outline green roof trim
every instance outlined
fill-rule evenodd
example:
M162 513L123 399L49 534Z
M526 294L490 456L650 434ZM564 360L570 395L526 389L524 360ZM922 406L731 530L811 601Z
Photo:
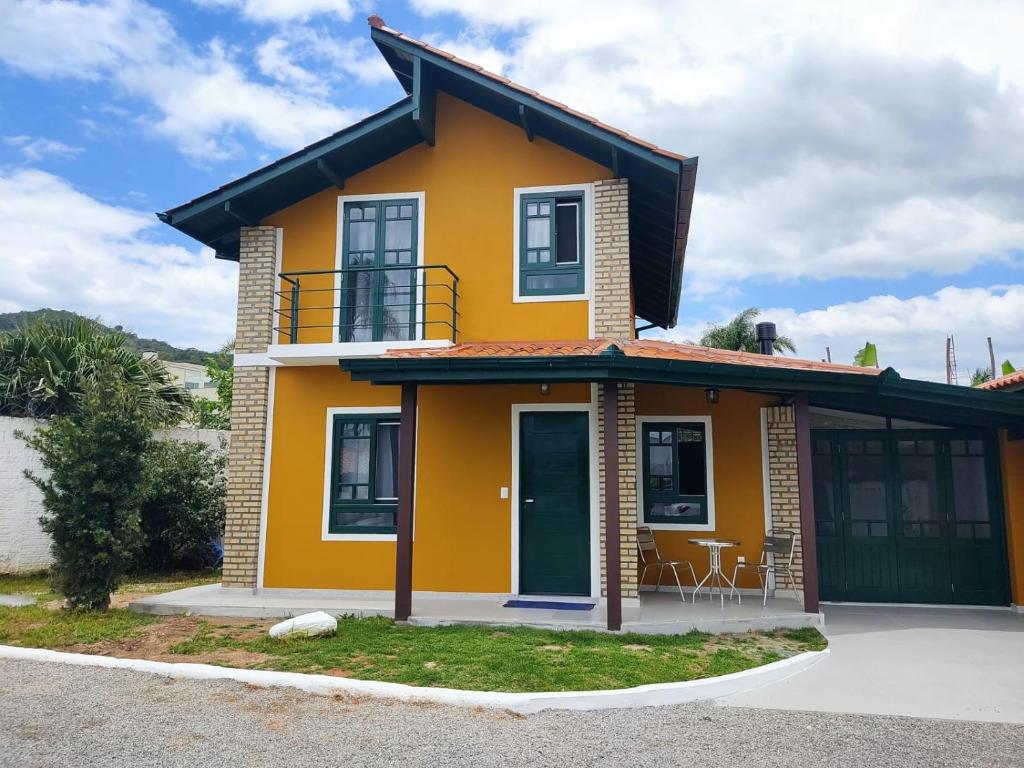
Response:
M905 418L959 426L1024 427L1024 399L1010 394L901 378L891 367L876 375L789 368L646 358L614 353L611 348L598 355L531 357L405 357L339 360L340 368L355 380L390 385L411 382L430 385L450 384L555 383L617 381L755 391L786 396L800 392L807 393L811 404L870 413L897 414Z

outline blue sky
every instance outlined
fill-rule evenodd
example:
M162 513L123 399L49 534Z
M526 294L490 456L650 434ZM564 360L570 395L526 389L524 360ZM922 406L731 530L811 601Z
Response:
M365 18L375 10L393 27L447 49L670 149L701 158L679 326L666 336L686 340L747 306L758 306L798 343L800 355L848 361L867 338L878 344L882 362L918 378L942 378L945 335L955 334L962 371L987 363L985 336L992 335L998 355L1024 367L1022 252L1024 248L1024 67L1012 3L861 3L850 9L821 3L693 2L588 2L432 0L367 4L354 0L234 0L70 2L0 0L0 232L6 275L0 283L0 312L49 306L74 309L172 342L213 348L232 335L236 269L158 222L151 213L187 200L397 100L402 93L369 40Z

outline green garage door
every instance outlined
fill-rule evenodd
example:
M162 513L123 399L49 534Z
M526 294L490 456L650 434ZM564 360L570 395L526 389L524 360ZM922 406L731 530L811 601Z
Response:
M983 604L1002 605L1008 602L1006 555L994 441L988 435L948 430L814 430L813 435L814 494L820 589L822 600L882 602Z

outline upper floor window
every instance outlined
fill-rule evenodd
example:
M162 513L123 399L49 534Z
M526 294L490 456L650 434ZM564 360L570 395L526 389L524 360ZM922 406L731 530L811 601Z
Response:
M710 449L708 434L709 423L703 421L644 422L641 434L643 457L643 507L644 523L651 524L707 525L709 521Z
M417 329L416 296L417 292L418 212L418 199L396 199L346 202L343 210L344 222L342 241L342 276L340 302L339 337L342 342L393 341L415 339Z
M526 193L520 197L519 278L519 296L551 296L584 294L586 290L585 265L584 197L581 191Z

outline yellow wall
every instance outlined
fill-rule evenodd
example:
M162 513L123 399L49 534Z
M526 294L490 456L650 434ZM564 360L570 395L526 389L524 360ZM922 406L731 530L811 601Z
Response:
M500 487L511 487L511 407L513 403L589 402L590 388L586 385L555 385L548 397L541 396L536 385L475 387L420 387L419 401L413 585L416 590L441 591L511 592L511 500L499 498ZM326 413L328 407L352 405L396 405L400 402L398 389L353 383L335 367L277 369L277 376L264 586L271 587L349 589L394 589L395 549L394 542L322 541Z
M1005 432L1001 433L1000 439L1007 537L1011 585L1012 601L1016 605L1024 604L1024 440L1008 441Z
M535 340L588 338L588 301L513 303L513 232L518 220L512 191L518 187L583 183L610 177L611 171L540 138L530 143L521 129L444 93L438 93L435 147L421 144L346 180L344 191L332 187L265 219L262 223L284 228L283 271L335 269L338 195L425 192L425 261L429 264L448 264L459 277L460 340ZM302 311L302 325L332 325L330 312ZM330 327L303 332L299 341L330 342ZM334 278L303 277L303 288L329 288ZM302 300L305 307L312 301L332 294L311 294ZM441 326L433 326L429 338L444 338Z
M709 570L709 550L687 543L690 538L711 536L740 540L740 546L723 550L723 568L730 577L738 554L744 554L749 563L759 559L765 533L760 407L776 404L777 398L736 391L722 391L718 405L707 405L704 390L654 385L637 385L637 416L711 416L716 524L715 531L680 531L656 530L655 535L662 556L667 559L689 559L700 580ZM757 576L752 573L740 576L741 587L758 587ZM655 576L649 572L645 583L652 583ZM642 466L642 457L638 456L638 467Z

